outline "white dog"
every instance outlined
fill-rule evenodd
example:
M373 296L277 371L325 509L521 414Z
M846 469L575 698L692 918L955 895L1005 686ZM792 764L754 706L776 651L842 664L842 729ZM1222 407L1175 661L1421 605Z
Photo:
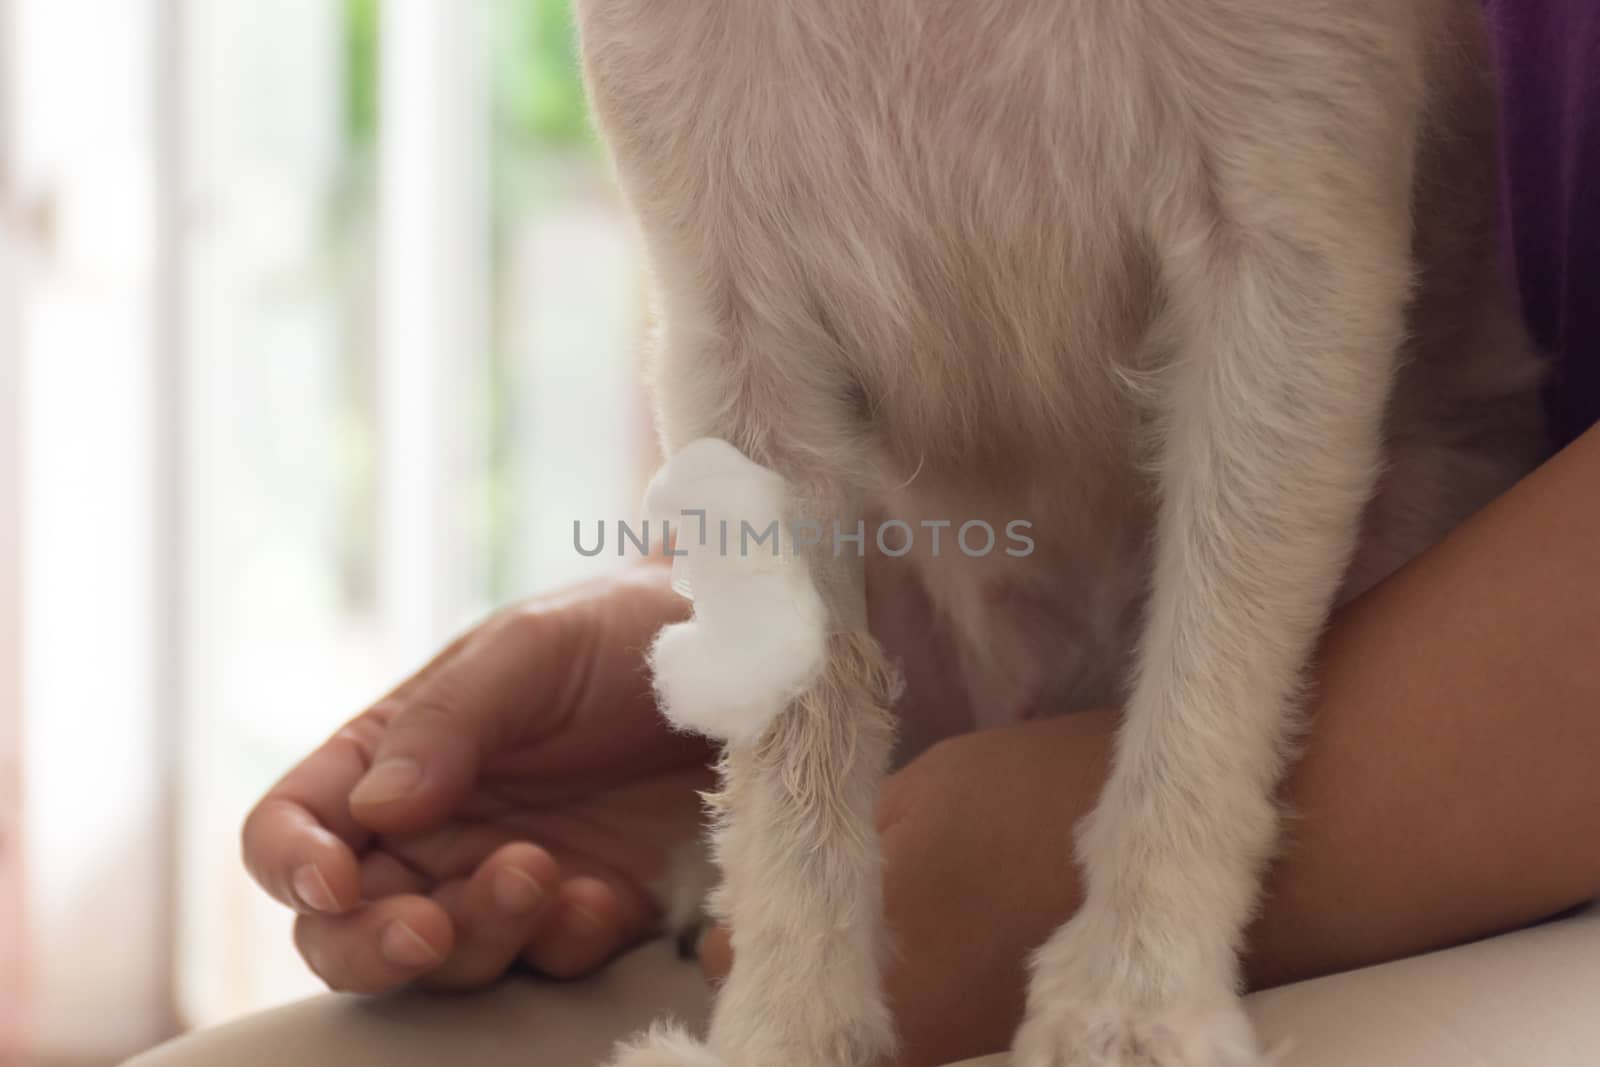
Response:
M1126 709L1113 772L1097 809L1075 835L1087 902L1034 956L1027 1018L1014 1047L1019 1067L1241 1067L1264 1062L1238 1000L1238 951L1276 835L1275 789L1294 737L1301 673L1331 606L1381 578L1523 473L1539 453L1538 368L1498 274L1494 237L1493 96L1478 0L578 0L592 103L649 246L660 316L654 375L669 472L656 486L656 505L741 519L803 519L848 533L898 519L888 545L917 541L906 559L959 639L966 682L992 719L1119 703ZM774 561L703 550L683 564L698 595L696 621L663 636L654 659L668 713L728 740L716 843L724 878L713 905L733 931L736 961L704 1043L661 1029L618 1052L625 1067L867 1067L893 1054L894 1036L878 979L884 946L873 801L891 749L894 674L866 626L863 561L833 538L792 538ZM999 529L1028 522L1031 553L955 551L963 523Z

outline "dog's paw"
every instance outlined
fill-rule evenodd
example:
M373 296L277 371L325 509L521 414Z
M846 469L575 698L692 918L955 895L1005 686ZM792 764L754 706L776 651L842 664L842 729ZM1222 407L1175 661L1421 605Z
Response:
M1141 940L1087 904L1074 918L1056 932L1034 957L1025 1020L1013 1046L1014 1067L1267 1067L1270 1060L1261 1053L1250 1021L1231 981L1231 960L1212 959L1206 967L1177 952L1153 954L1132 949Z
M1127 1008L1106 999L1076 1001L1065 999L1032 1008L1013 1045L1013 1067L1268 1067L1270 1060L1260 1052L1249 1020L1237 1001L1206 1008L1176 1008L1154 1011Z
M675 1027L657 1026L640 1037L619 1046L607 1067L727 1067L707 1046Z

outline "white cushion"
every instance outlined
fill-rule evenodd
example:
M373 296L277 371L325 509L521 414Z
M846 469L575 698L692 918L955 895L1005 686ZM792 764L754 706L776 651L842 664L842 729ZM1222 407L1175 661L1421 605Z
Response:
M1273 990L1250 997L1250 1007L1281 1067L1595 1067L1600 1064L1600 913L1593 913L1440 953ZM695 1025L703 1019L707 998L695 967L676 961L667 946L659 942L631 954L594 979L572 983L510 981L474 996L430 997L414 994L378 999L324 996L189 1036L133 1060L128 1067L337 1067L576 1067L602 1063L613 1042L664 1011ZM961 1067L1006 1067L1006 1056L971 1061Z

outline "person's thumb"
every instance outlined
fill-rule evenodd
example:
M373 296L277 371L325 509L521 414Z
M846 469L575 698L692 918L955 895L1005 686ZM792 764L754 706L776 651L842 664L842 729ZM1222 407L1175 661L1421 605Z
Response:
M348 797L351 813L367 829L380 833L409 833L432 830L454 815L477 783L480 766L546 705L541 693L561 685L550 664L570 661L565 644L570 634L586 632L564 623L556 611L516 611L495 616L465 635L370 712L383 724L369 768Z
M432 829L450 817L474 786L484 739L479 736L484 719L418 693L418 699L389 698L400 706L389 718L370 767L351 792L349 802L352 815L367 828L378 833L406 833Z

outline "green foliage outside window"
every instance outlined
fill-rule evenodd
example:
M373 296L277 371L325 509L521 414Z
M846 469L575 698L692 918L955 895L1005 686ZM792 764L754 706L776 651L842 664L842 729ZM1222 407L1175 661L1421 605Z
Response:
M379 14L380 0L345 0L344 116L346 135L353 146L367 147L375 141L377 133L378 90Z
M493 88L503 135L526 146L575 146L592 141L577 55L577 44L571 9L572 0L492 0L491 36Z
M490 87L494 104L497 134L519 148L569 148L592 143L577 55L576 34L571 11L572 0L466 0L486 4ZM344 110L346 133L353 146L369 146L377 135L379 34L382 0L345 0L345 63Z
M483 595L496 603L527 592L513 587L515 465L517 458L511 409L514 362L504 325L513 318L519 294L511 291L506 267L518 221L604 179L605 168L588 118L571 9L574 0L457 0L481 16L489 112L488 228L491 264L490 335L470 406L473 423L487 443L487 463L467 488L461 516L483 565ZM372 304L370 265L373 249L383 0L339 0L343 5L343 124L349 158L331 205L335 260L343 266L340 275L365 292L353 293L346 306L364 309ZM340 556L345 594L351 603L369 607L375 593L377 428L372 416L376 341L369 320L358 312L347 322L343 389L349 400L340 430L338 476L344 514Z

